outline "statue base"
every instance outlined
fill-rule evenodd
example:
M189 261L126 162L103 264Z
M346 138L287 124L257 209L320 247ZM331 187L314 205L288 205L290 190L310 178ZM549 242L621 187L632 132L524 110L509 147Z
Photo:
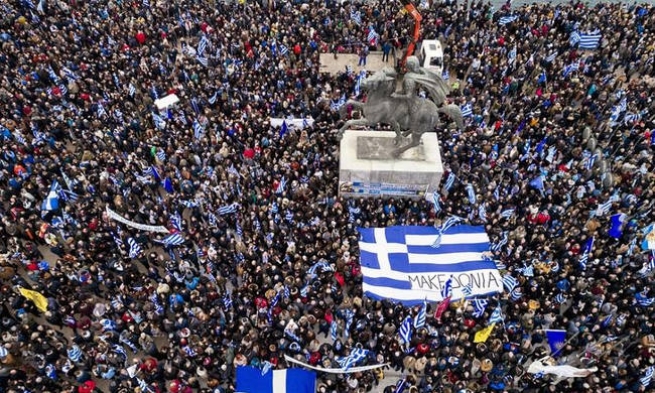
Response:
M419 146L409 149L398 157L393 157L393 153L399 146L394 145L395 133L388 131L360 131L346 130L340 144L339 195L346 197L395 197L423 198L426 192L437 191L443 174L443 170L436 133L425 133ZM410 143L408 137L400 143Z

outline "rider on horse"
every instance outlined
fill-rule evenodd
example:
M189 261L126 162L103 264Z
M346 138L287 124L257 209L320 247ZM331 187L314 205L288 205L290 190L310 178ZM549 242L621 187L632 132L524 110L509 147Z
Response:
M401 90L392 94L392 97L399 98L404 98L407 106L407 112L410 117L414 116L419 107L421 98L417 95L417 88L421 87L425 89L432 100L437 106L443 104L450 89L447 83L443 80L441 76L425 68L420 66L418 58L414 56L410 56L406 62L407 71L403 77Z

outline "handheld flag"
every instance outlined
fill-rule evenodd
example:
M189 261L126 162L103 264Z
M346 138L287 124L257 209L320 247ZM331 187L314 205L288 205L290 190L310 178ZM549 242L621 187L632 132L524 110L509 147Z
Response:
M399 329L399 335L402 341L406 345L410 343L412 334L412 330L411 328L412 324L412 320L410 316L407 316L401 325Z
M491 324L485 328L477 332L474 337L474 343L483 343L487 341L493 330L495 326L495 323Z
M361 360L365 359L369 351L361 348L353 348L348 356L337 359L337 363L339 363L343 369L347 370Z
M642 229L642 234L644 235L644 239L641 244L642 250L655 250L655 224L649 224L646 228ZM633 240L636 241L636 238Z
M426 322L427 314L427 303L425 300L414 321L414 327L417 329L422 327L425 326Z
M594 237L593 236L587 240L584 251L580 259L580 266L582 270L586 270L586 267L590 256L594 241Z
M545 331L547 340L550 348L552 357L556 357L563 348L565 344L567 334L566 330L550 329Z
M28 299L32 301L37 308L42 312L46 312L48 303L47 299L39 292L23 288L18 288L21 295Z
M623 228L624 224L627 220L627 215L623 213L617 213L619 214L612 215L610 219L610 228L608 231L608 235L613 238L617 239L622 237L623 233Z
M41 206L41 211L48 211L57 210L59 207L59 196L62 189L57 180L54 180L51 185L50 189L46 197Z
M488 303L488 300L484 299L474 299L473 302L474 311L473 312L473 316L476 318L481 318L484 313Z

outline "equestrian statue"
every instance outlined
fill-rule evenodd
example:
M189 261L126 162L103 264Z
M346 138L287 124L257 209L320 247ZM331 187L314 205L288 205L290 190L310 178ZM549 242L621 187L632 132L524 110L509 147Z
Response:
M345 130L354 126L373 126L379 123L391 125L396 134L395 143L398 147L392 153L393 157L398 157L404 152L419 145L422 135L426 132L434 131L440 124L439 114L443 113L456 123L458 128L462 128L463 120L460 108L455 104L443 105L450 90L446 82L439 75L419 65L418 57L412 56L407 59L406 65L407 71L402 78L402 90L396 93L396 71L390 68L385 68L368 77L361 81L361 88L367 92L367 98L365 102L349 100L339 109L342 118L347 116L347 111L349 107L356 110L361 110L362 118L347 120L337 133L340 139ZM427 92L430 99L421 97L416 93L419 86ZM412 135L409 143L400 145L407 135Z

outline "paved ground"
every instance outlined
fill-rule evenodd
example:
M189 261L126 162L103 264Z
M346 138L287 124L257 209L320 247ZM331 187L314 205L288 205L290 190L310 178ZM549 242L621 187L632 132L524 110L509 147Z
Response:
M390 67L394 67L395 62L393 56L390 56L389 61L386 63L382 61L382 54L381 50L376 52L371 52L367 57L367 62L366 66L358 67L359 57L357 54L338 54L336 60L333 53L324 53L320 54L320 67L321 71L326 73L335 74L340 71L344 71L347 64L352 67L353 71L358 72L363 69L370 71L378 71L386 66Z

